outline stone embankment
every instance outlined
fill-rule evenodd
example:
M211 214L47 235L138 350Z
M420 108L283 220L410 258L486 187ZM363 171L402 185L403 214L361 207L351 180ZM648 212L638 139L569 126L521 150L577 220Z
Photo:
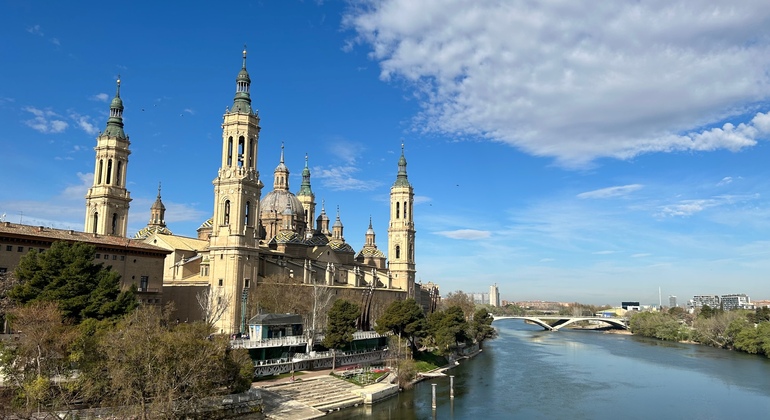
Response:
M326 413L361 404L369 404L397 393L398 387L386 381L363 387L358 386L336 377L330 375L326 372L312 377L303 376L302 378L294 381L288 380L259 386L263 401L263 407L266 418L278 420L302 420L323 417Z

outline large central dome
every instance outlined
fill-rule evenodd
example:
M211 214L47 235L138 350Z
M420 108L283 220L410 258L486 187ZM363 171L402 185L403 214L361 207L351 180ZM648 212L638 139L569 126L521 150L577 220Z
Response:
M290 209L294 216L294 219L303 222L305 221L304 209L300 201L294 194L289 191L281 190L274 190L267 194L260 202L260 211L262 218L268 217L279 218L281 217L285 210Z

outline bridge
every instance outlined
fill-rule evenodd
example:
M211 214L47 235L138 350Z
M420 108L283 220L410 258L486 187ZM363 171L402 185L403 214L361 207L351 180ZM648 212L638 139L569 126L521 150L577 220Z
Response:
M628 330L627 318L613 318L593 316L584 317L576 316L542 315L544 316L493 316L493 321L504 319L520 319L525 321L525 322L538 325L549 331L557 331L566 326L580 321L601 322L607 324L610 328Z

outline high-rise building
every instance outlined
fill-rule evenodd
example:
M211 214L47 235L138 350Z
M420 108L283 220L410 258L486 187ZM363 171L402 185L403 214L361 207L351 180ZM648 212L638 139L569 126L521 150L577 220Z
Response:
M672 295L670 295L669 298L669 307L671 307L672 308L677 306L677 297Z
M495 307L500 307L500 299L499 290L497 286L497 284L494 284L490 286L489 298L489 304Z

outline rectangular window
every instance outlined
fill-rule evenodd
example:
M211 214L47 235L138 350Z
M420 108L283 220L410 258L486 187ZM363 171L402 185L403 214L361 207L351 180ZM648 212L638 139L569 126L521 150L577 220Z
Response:
M120 261L124 261L125 260L125 256L121 255L120 257Z
M108 254L104 254L104 259L107 260L109 259L109 255Z
M30 251L30 252L34 250L34 248L33 247L29 247L28 251Z
M46 249L40 248L38 249L39 253L43 253L45 250Z
M97 253L96 255L95 253L95 259L99 259L101 258L101 254Z
M250 279L246 278L248 279L244 279L244 288L248 289L250 286Z
M146 291L148 287L149 281L149 276L141 276L140 281L140 286L139 290Z
M13 246L11 245L7 245L6 247L6 251L11 251L13 250Z
M7 272L7 268L5 267L0 267L0 275L5 274Z
M221 286L223 286L223 279L220 278L218 281L218 285Z
M118 259L117 258L117 255L113 255L112 258L114 260Z
M23 246L19 246L17 249L17 252L22 252L24 251L24 247Z

